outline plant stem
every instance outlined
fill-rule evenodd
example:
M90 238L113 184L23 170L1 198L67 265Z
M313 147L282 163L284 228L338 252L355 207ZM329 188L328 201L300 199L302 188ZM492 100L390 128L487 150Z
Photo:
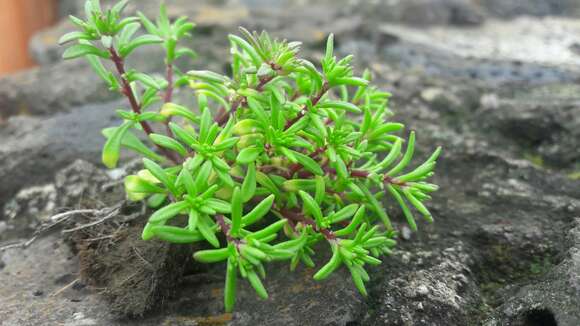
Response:
M282 209L277 212L286 218L290 221L303 224L312 226L314 230L322 234L327 240L331 240L336 239L335 235L331 230L324 228L319 227L316 222L303 215L302 213L294 211L287 209Z
M230 225L226 223L225 219L223 215L215 215L215 220L218 225L219 225L222 232L226 237L227 241L235 244L238 245L240 241L238 239L231 237L230 232Z
M173 91L174 90L173 85L173 64L169 63L167 64L166 73L166 79L168 83L168 85L165 93L164 100L165 103L168 103L172 101Z
M230 111L226 111L223 107L219 110L215 120L216 123L221 126L225 124L228 120L231 115L233 115L244 101L243 98L236 98L232 103ZM274 79L278 75L271 75L273 76L268 76L264 78L261 78L259 83L254 90L258 91L262 91L265 85Z
M115 65L116 69L120 76L122 85L122 89L121 91L128 99L133 112L137 114L141 114L141 106L136 99L129 83L125 76L126 73L124 65L124 60L118 54L114 47L110 47L109 51L111 55L111 59ZM151 127L147 121L140 121L141 126L147 135L154 133Z
M141 104L139 104L134 94L129 82L125 76L126 72L123 58L119 56L115 48L110 46L109 51L111 55L111 59L113 62L116 68L121 80L122 88L121 92L128 98L132 111L137 114L141 114ZM173 153L162 147L158 145L156 145L159 149L164 155L175 163L178 163L179 161ZM149 135L153 133L153 130L147 121L138 121L146 134Z
M301 171L299 170L303 168L303 165L299 163L294 163L296 164L291 165L288 172L287 177L288 179L292 177L296 172ZM309 153L309 157L313 159L315 158L326 150L326 145L316 149L315 151L310 154Z
M227 110L226 112L224 108L221 108L215 120L215 122L219 124L217 125L223 126L228 120L230 116L230 115L234 114L242 102L242 98L237 98L232 104L231 108L229 112Z
M329 89L329 85L328 82L325 82L319 92L315 97L311 99L312 106L315 106L321 99L326 93ZM302 109L295 118L292 119L286 123L285 128L286 129L287 129L306 115L307 111L307 105L304 105Z

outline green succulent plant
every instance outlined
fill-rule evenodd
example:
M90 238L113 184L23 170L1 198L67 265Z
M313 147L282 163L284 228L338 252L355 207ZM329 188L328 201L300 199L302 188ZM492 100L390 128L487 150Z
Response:
M353 75L352 55L336 58L332 34L328 38L325 54L319 66L299 56L300 43L274 39L265 32L258 33L240 29L241 36L229 35L231 46L231 77L208 71L181 71L175 61L183 57L195 58L195 52L179 45L182 38L189 37L194 25L183 16L171 22L163 5L155 23L142 15L123 17L121 13L128 1L122 1L107 10L102 9L98 0L88 0L85 5L86 19L70 17L79 30L62 36L61 43L73 43L64 53L64 59L84 57L110 88L128 98L129 109L117 111L123 122L118 126L102 130L107 140L102 153L103 163L111 169L117 165L122 149L132 150L143 156L144 169L124 180L129 200L145 200L154 210L142 232L143 240L158 240L186 244L205 241L214 248L195 252L194 259L206 263L227 262L225 286L225 309L230 312L234 306L237 280L242 277L251 284L261 298L268 298L263 282L266 262L288 259L292 271L300 262L314 269L315 244L326 242L333 255L313 276L320 281L342 266L350 271L355 286L365 296L369 276L365 267L380 264L380 257L390 254L395 244L396 232L382 203L387 194L398 203L411 230L418 229L412 207L429 223L434 219L424 204L439 187L426 181L433 173L440 147L423 164L409 168L414 153L415 135L412 131L406 140L399 135L405 126L390 120L393 114L388 108L390 94L371 85L371 72L365 71L360 78ZM161 46L165 51L166 75L162 76L127 69L126 62L135 49L148 45ZM173 93L177 90L194 92L197 103L175 103ZM151 146L145 144L142 131Z

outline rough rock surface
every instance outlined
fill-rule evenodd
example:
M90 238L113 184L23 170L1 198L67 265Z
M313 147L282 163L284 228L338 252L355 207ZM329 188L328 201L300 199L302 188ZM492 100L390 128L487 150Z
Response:
M576 82L580 76L576 65L579 23L562 17L514 18L523 15L543 16L550 15L578 16L579 1L462 0L354 1L329 2L240 0L196 2L177 0L168 2L170 15L189 14L199 25L192 43L201 56L193 65L219 71L228 68L219 58L228 51L225 36L239 25L270 30L273 34L303 41L307 57L319 58L325 33L336 32L338 52L355 52L359 66L369 65L382 87L394 93L392 108L409 129L418 130L418 156L426 156L437 144L446 148L437 168L436 182L442 187L429 205L437 222L432 225L420 224L418 234L403 230L396 252L381 265L370 270L369 298L361 298L343 270L322 283L312 281L313 269L301 267L292 274L284 264L269 265L266 286L272 298L261 302L245 282L241 282L235 314L223 314L223 265L205 266L189 261L191 247L138 241L138 230L148 214L136 206L122 204L118 218L72 233L47 232L28 247L0 250L0 325L393 325L580 326L580 151L580 115ZM34 228L65 208L102 208L117 204L124 197L119 182L124 170L106 172L92 163L98 163L103 140L98 130L118 122L113 113L123 102L105 102L108 96L83 64L57 62L61 50L55 44L58 35L71 27L65 22L36 36L30 48L44 66L0 81L0 114L6 119L0 127L0 242L27 239ZM78 215L57 231L93 221L95 217ZM146 64L147 50L133 64L153 72L161 66ZM159 1L142 1L137 5L148 14L154 13ZM399 223L404 219L395 204L388 202L390 213ZM324 254L316 258L319 264L329 258ZM68 10L81 10L68 1Z
M10 119L1 125L0 134L0 180L0 203L4 202L19 189L34 184L40 184L50 181L54 176L55 172L79 158L98 163L100 156L100 149L104 143L104 139L100 134L101 129L115 123L115 109L119 107L119 102L106 102L100 104L84 106L68 113L58 114L48 118L19 116Z

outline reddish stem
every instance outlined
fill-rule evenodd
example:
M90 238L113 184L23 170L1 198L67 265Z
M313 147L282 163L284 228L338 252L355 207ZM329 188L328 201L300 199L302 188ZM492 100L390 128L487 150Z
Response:
M329 89L329 83L325 82L319 92L315 97L311 99L312 105L313 106L315 106ZM306 115L307 111L307 105L304 105L302 109L295 118L292 119L286 123L285 128L286 129L287 129Z
M299 170L303 168L303 165L299 163L294 163L296 164L291 165L287 174L288 178L291 178L296 172L301 171ZM316 149L315 151L310 154L309 153L309 157L313 159L326 150L326 145Z
M111 59L115 66L119 75L121 80L122 88L121 92L128 98L132 111L137 114L141 114L141 104L139 104L128 81L125 76L126 72L123 58L119 56L115 48L111 47L110 46L109 51L111 55ZM164 155L175 163L178 163L179 160L173 155L173 153L162 147L156 145L159 149ZM149 135L153 133L153 131L151 127L147 121L139 121L140 124L146 134Z
M164 102L167 103L171 102L173 94L173 65L171 64L167 64L166 73L166 77L168 84L165 94L164 98Z
M222 106L219 110L215 120L216 123L221 126L225 124L228 120L230 116L234 114L241 105L242 105L244 101L242 98L238 98L232 102L232 106L229 112L225 110ZM258 84L255 89L257 91L262 91L265 85L275 78L278 75L271 75L273 76L268 76L264 78L261 78ZM272 66L275 71L279 70L279 68Z
M331 230L324 228L319 227L313 220L308 218L299 212L294 211L287 209L282 209L278 212L290 221L297 223L301 223L306 225L310 225L316 231L322 234L327 240L331 240L336 239L335 235Z
M222 232L226 237L227 241L230 242L234 243L237 245L239 242L239 240L232 237L231 238L230 231L230 225L225 222L225 219L223 215L215 215L215 220L218 225L219 225Z
M216 123L221 126L225 124L228 120L230 116L234 114L242 103L242 99L238 97L232 104L232 106L229 112L222 108L220 110L215 120Z

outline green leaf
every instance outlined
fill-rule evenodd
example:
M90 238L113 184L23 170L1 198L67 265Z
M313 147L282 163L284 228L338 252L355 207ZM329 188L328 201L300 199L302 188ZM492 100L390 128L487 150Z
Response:
M144 84L143 85L159 90L161 90L162 86L152 77L148 75L141 73L135 73L131 75L134 80L137 80Z
M327 39L325 56L324 60L328 63L331 59L332 60L334 53L334 34L331 33L328 37Z
M394 144L389 153L380 163L375 166L377 167L373 168L374 173L375 172L383 169L391 165L398 157L401 151L402 144L402 140L398 139Z
M257 183L264 187L271 193L275 195L276 197L280 197L281 195L280 191L277 185L273 182L269 176L259 171L257 171L256 176Z
M172 226L158 225L160 226L153 225L151 228L151 232L158 238L167 242L184 244L196 242L203 240L203 238L198 231L192 231L177 227Z
M141 200L141 197L135 197L135 195L141 194L164 193L165 191L163 188L159 187L152 183L136 175L130 175L124 178L124 183L125 189L130 200Z
M67 60L76 58L87 55L94 55L106 59L110 58L110 53L106 51L99 49L94 46L86 44L77 44L68 48L63 54L63 59Z
M169 126L171 130L179 139L180 140L189 146L196 142L196 138L195 137L191 132L184 129L175 123L171 122L170 121Z
M130 128L134 125L134 121L125 121L122 125L114 129L111 135L107 140L103 148L102 153L102 162L109 168L115 168L118 162L120 155L120 148L124 137L127 133Z
M83 32L78 31L74 31L64 35L59 39L58 44L61 45L66 44L66 43L80 39L85 39L89 37L87 36L90 36Z
M165 160L165 158L157 154L143 144L139 138L129 131L124 136L121 141L121 145L136 152L141 154L150 159L161 162ZM111 138L114 133L116 128L107 128L102 130L102 133L107 139Z
M417 231L417 226L414 218L413 215L405 202L397 190L391 185L387 185L387 188L391 194L396 200L401 208L409 226L412 231Z
M203 70L199 70L201 71L190 71L187 73L189 77L194 79L196 80L200 80L205 81L209 83L213 83L222 84L228 81L228 78L224 76L211 71Z
M143 163L146 169L150 171L153 176L154 176L170 190L173 194L177 193L175 186L171 181L169 178L168 174L156 163L151 160L144 158Z
M333 253L331 258L313 277L314 279L318 281L326 279L329 275L339 267L342 261L339 251L336 247L336 245L332 246Z
M234 137L225 140L215 145L214 149L216 152L220 152L228 149L236 145L239 140L239 138L238 137Z
M148 34L137 37L130 42L119 49L119 54L122 58L126 57L139 47L146 45L153 44L158 44L163 42L163 39L155 35Z
M232 208L230 204L230 203L227 202L219 199L213 198L211 198L206 200L206 205L210 207L219 213L231 213Z
M323 217L322 212L317 202L307 193L301 190L300 189L299 193L303 201L305 210L312 215L315 219L318 226L322 226L322 221Z
M415 132L413 130L410 134L409 140L408 142L406 151L403 157L399 163L388 172L384 175L391 176L392 176L398 173L406 167L410 161L413 155L414 151L415 136Z
M242 221L242 226L246 226L255 223L264 217L270 210L273 204L275 197L274 195L270 195L259 203L259 204L254 207L250 212L243 216Z
M201 167L195 179L195 183L196 189L203 189L207 188L208 179L212 170L212 165L210 161L206 161Z
M373 130L369 137L370 139L374 139L387 133L400 130L404 128L404 125L400 123L386 123Z
M350 268L351 275L356 287L363 296L368 296L362 277L362 273L359 269L355 268Z
M355 214L354 218L351 221L348 226L343 229L334 232L336 236L340 236L339 237L348 235L354 232L358 226L363 220L365 211L365 206L363 205L362 204Z
M335 85L343 85L356 86L363 87L368 85L369 81L362 78L352 77L339 77L341 78L336 78L333 80Z
M324 101L326 102L319 103L317 106L321 108L329 108L343 110L354 113L360 113L362 112L360 108L359 108L355 105L349 102L337 101Z
M228 259L229 255L230 255L229 248L224 248L220 249L201 250L194 253L193 257L197 260L203 263L213 263L221 261Z
M424 217L429 223L433 223L433 219L432 215L426 207L408 190L410 189L404 188L403 193L405 196L409 201Z
M267 299L268 298L268 294L259 278L255 272L253 271L248 271L248 275L247 276L250 283L257 293L259 297L263 299Z
M99 76L102 79L109 84L109 87L113 87L113 85L109 79L109 73L101 62L99 58L95 56L91 55L87 55L86 58L93 69Z
M283 219L278 221L259 231L252 233L252 237L257 239L261 239L276 233L286 225L288 221L285 219Z
M324 173L321 167L319 166L317 162L308 156L298 152L294 151L292 151L293 154L298 162L299 163L307 170L319 176L323 175Z
M238 237L240 230L242 226L242 198L239 187L235 187L233 192L231 204L231 215L232 223L230 233L232 237Z
M148 33L156 35L160 34L157 28L153 22L146 17L143 13L139 12L137 14L142 24L148 32Z
M246 175L243 182L241 190L242 196L242 200L244 203L252 199L255 193L256 189L256 169L255 164L252 162L248 164L247 169Z
M235 258L231 257L228 260L225 284L224 295L224 304L226 312L232 312L234 307L235 302L235 298L237 278L237 273L235 263Z
M202 235L210 244L216 248L220 247L219 241L216 236L210 225L211 221L209 217L205 215L201 215L199 220L198 223L198 229Z
M242 150L239 153L235 161L239 164L248 164L255 161L262 152L264 150L256 147L247 147Z
M162 147L170 149L178 153L182 156L187 156L187 150L178 142L172 138L163 135L157 134L150 134L149 137L154 143Z
M125 8L129 2L129 0L122 0L117 3L111 8L111 12L115 13L116 14L120 14Z
M199 134L200 142L205 143L209 135L210 129L212 122L211 114L210 113L208 108L204 108L202 113L199 131Z
M315 179L315 201L320 205L323 201L326 196L326 189L324 177L320 176L316 176Z
M333 214L332 213L331 223L336 223L342 221L351 217L356 213L360 205L356 204L351 204L349 205L344 207L337 212Z
M241 38L235 35L230 34L228 37L232 44L234 44L238 46L244 50L249 56L252 61L253 65L257 68L260 66L262 61L258 53L255 48L251 46L248 42Z
M160 209L153 213L149 219L149 223L160 223L168 220L181 213L185 209L190 205L184 201L180 201L168 205Z
M157 208L163 204L166 200L167 199L167 195L165 194L154 194L147 199L147 203L148 207L153 208Z
M362 189L370 207L372 207L375 212L379 217L380 218L387 229L387 230L391 230L393 229L388 215L382 204L377 201L377 200L370 192L367 187L363 187Z

